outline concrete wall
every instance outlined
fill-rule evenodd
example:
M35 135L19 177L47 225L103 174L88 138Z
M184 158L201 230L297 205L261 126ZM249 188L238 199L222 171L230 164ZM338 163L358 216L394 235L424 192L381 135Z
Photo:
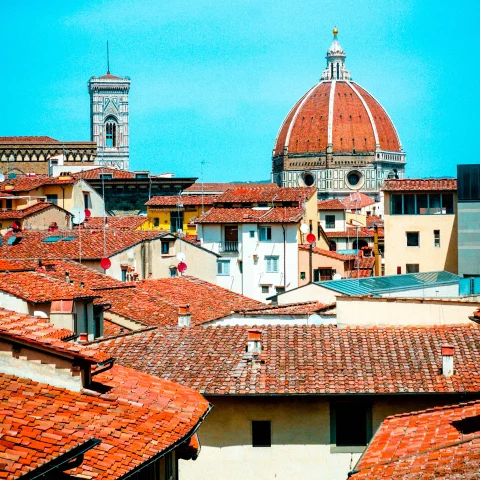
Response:
M74 184L71 204L69 201L68 203L68 207L64 207L69 211L74 206L84 207L85 204L84 199L84 194L88 193L90 198L91 206L88 206L92 216L97 217L101 217L105 216L105 206L104 201L100 194L95 191L86 181L80 180Z
M390 194L385 192L385 215L384 219L385 231L385 249L384 253L385 265L385 275L397 274L397 267L401 267L401 273L407 273L406 264L418 264L420 272L438 271L445 270L456 274L458 270L458 245L457 214L441 215L390 215ZM407 247L406 232L419 232L419 247ZM440 247L434 247L434 230L440 230ZM457 201L455 197L454 201L455 209Z
M312 316L310 315L257 315L250 315L232 314L227 317L213 321L209 323L202 324L202 326L223 325L248 325L252 326L259 325L314 325L337 324L336 315L318 313Z
M325 232L334 231L345 231L346 226L345 225L345 219L346 215L344 210L320 210L319 212L320 224L322 228L323 228ZM326 228L326 216L335 215L335 228Z
M238 397L206 397L215 406L198 431L202 448L201 453L195 462L180 461L180 477L184 480L201 480L222 479L236 480L257 479L291 480L292 478L306 480L345 480L349 471L354 467L361 453L331 453L330 436L330 401L325 397ZM372 432L376 431L386 416L429 407L455 400L451 397L393 396L389 398L379 396L372 399ZM252 420L271 420L272 447L251 447L251 424Z
M350 265L353 269L354 261L355 260L347 261L337 259L312 252L312 262L313 270L321 268L331 268L343 278L347 278L347 270ZM309 283L310 275L309 277L310 261L310 255L309 250L299 249L298 256L299 254L299 287ZM305 272L305 279L301 280L301 272Z
M24 314L29 314L29 306L28 302L22 299L10 294L0 290L0 307L9 310Z
M316 301L327 304L335 303L337 293L312 283L285 293L278 296L278 304L295 303L299 302Z
M168 207L158 208L148 206L147 211L148 221L142 225L142 230L165 230L170 231L171 222L170 215L170 211L177 211L176 207ZM196 226L190 223L202 214L202 205L197 206L187 206L180 210L184 213L183 231L185 234L192 235L196 235ZM206 212L213 207L210 205L204 205L204 212ZM155 226L155 220L157 217L159 225ZM178 198L181 202L181 197Z
M458 274L463 276L480 275L480 202L459 202L457 206L458 210Z
M472 322L467 318L480 306L480 302L467 302L418 299L394 298L349 297L343 296L338 296L336 305L337 321L338 326L349 325L436 325L459 324L469 324Z

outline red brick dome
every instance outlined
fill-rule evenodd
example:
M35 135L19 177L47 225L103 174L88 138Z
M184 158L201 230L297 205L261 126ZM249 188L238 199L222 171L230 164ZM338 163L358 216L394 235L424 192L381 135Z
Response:
M400 141L394 125L385 110L376 99L363 88L351 81L339 79L330 79L321 81L307 92L295 105L287 115L278 133L275 143L273 156L288 154L313 154L317 152L326 152L327 146L331 146L333 155L351 152L403 152Z

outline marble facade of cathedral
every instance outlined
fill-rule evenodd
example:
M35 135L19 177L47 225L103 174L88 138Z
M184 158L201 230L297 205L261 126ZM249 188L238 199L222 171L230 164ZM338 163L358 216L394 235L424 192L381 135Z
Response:
M327 67L321 76L320 82L313 86L295 105L287 115L277 135L272 157L272 182L285 187L308 186L315 185L318 189L319 198L346 197L356 190L375 197L379 196L381 186L386 178L403 178L406 160L397 132L389 116L377 100L361 86L351 80L350 73L345 66L346 55L338 40L338 32L335 28L333 41L327 53Z
M125 170L129 170L129 102L130 78L111 75L109 68L107 74L100 77L91 77L88 83L88 88L90 96L90 106L91 140L97 144L98 152L96 160L96 164Z

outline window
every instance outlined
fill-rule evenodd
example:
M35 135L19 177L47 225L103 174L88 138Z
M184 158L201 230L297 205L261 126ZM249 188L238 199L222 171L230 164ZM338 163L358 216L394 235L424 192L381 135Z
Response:
M335 402L330 405L330 423L331 443L337 451L353 452L364 451L361 447L365 447L370 440L372 428L371 423L371 407L368 403L352 402L344 401L346 402Z
M90 194L87 192L83 192L84 200L84 208L87 209L91 208L92 205L91 204Z
M419 247L419 232L406 232L407 243L407 247Z
M271 231L271 227L267 226L262 226L264 227L260 227L259 232L259 240L262 241L271 241L272 237Z
M221 260L217 261L217 275L222 276L229 276L230 274L230 261L228 260Z
M102 179L113 179L113 174L111 173L100 173L99 178Z
M149 174L147 173L137 173L139 172L135 173L135 178L138 179L147 179L149 178Z
M106 142L105 147L110 148L116 147L117 143L116 138L116 123L112 118L108 118L106 122Z
M400 194L393 194L391 197L391 214L398 215L399 215L403 214L403 206L402 208L403 202L403 196Z
M278 263L279 257L275 256L267 256L265 257L266 265L266 272L269 273L277 273L278 271Z
M169 249L170 245L169 242L165 241L162 241L161 244L161 254L164 255L168 255L169 253Z
M334 229L335 227L335 215L327 215L326 214L325 219L326 228L330 228Z
M419 264L406 264L406 273L418 273L419 271Z
M173 478L173 463L172 452L169 452L169 453L165 455L165 480L172 480Z
M255 236L255 231L250 231L249 233L249 237L252 238L256 237Z
M440 230L434 230L434 247L440 248Z
M122 269L121 272L121 280L122 282L126 282L127 278L127 271L126 269Z
M252 421L252 447L271 447L271 421Z
M160 225L160 219L157 217L156 217L152 220L154 220L154 226L157 227Z
M262 286L262 293L269 293L269 286L263 285Z
M52 203L56 205L58 204L58 195L56 194L47 194L46 196L47 202Z
M300 280L305 280L306 278L306 273L304 272L300 272Z
M333 273L332 269L328 268L322 268L318 269L314 269L314 282L324 281L331 280L333 277Z
M285 292L285 288L282 286L277 286L275 287L276 289L276 294L283 294Z
M13 206L13 200L11 199L7 199L6 202L6 209L8 210L12 210ZM48 195L47 197L47 202L48 200ZM54 203L53 201L52 203Z
M170 267L170 277L172 277L172 278L177 276L177 268L175 267Z
M173 211L171 212L170 213L170 232L175 233L179 230L183 230L183 211Z
M392 194L390 201L390 213L393 215L429 215L450 214L454 214L454 198L452 193L448 193L440 194L441 193L417 194Z

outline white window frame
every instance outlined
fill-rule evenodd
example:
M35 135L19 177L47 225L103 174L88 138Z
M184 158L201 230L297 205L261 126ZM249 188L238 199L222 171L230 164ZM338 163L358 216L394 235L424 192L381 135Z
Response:
M266 272L267 273L278 273L279 271L279 257L277 256L265 256Z
M230 276L230 260L217 260L217 276Z
M271 241L272 239L272 227L270 226L260 226L259 229L259 241L265 242L267 241Z

